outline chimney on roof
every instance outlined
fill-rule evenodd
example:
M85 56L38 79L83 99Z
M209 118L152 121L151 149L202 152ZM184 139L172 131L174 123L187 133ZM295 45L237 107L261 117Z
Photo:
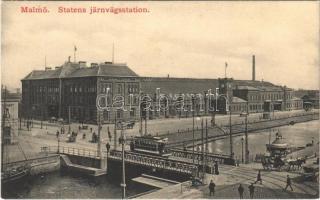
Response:
M255 55L253 55L252 60L252 81L255 81Z
M171 75L167 74L167 78L170 78L170 76Z
M79 61L79 64L80 68L85 68L86 66L86 61Z
M68 63L72 62L71 61L71 56L68 56Z

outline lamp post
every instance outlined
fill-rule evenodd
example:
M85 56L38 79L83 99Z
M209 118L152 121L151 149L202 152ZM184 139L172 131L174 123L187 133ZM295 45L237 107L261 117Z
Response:
M125 127L123 123L119 121L117 124L116 129L120 129L121 131L120 141L122 148L122 183L120 185L122 188L122 199L125 199L126 195L126 186L125 169L125 147L124 149L125 142L125 138L124 131Z
M60 134L57 135L58 146L57 153L59 154L60 153L59 148L60 150Z
M232 158L234 157L233 148L232 134L232 130L231 115L231 107L229 104L229 127L230 141L230 157Z
M195 143L194 139L195 141L194 128L195 123L194 119L195 121L194 116L194 102L195 98L194 100L194 95L192 95L192 117L193 125L192 129L193 143L193 152L192 150L193 154L192 156L193 162L193 166L195 164L194 161L194 152L195 154L194 150Z
M122 184L121 182L122 190L122 199L125 199L126 195L126 186L125 171L125 155L124 155L125 153L124 148L125 140L123 128L122 126L121 131L121 135L122 151Z
M248 123L248 114L249 116L248 109L248 105L247 106L247 111L245 117L245 163L248 164L249 162L249 157L248 142L248 125L247 127ZM248 104L248 101L247 103Z
M243 150L243 146L244 138L242 136L241 140L242 146L242 152L241 150L242 156L242 163L244 163L244 157Z

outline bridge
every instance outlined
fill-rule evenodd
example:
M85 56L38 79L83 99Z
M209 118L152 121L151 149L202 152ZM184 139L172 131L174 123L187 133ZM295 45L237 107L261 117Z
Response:
M227 155L210 153L202 154L202 152L188 150L184 150L173 148L169 150L171 151L172 155L168 157L164 157L139 153L130 151L125 151L124 159L127 164L143 167L149 169L156 170L169 171L173 173L177 173L187 175L193 175L203 169L204 162L206 163L205 169L207 173L211 173L212 164L216 162L220 164L235 165L235 160ZM107 163L114 161L118 163L122 161L122 151L115 150L111 150L109 154L103 151L100 157L97 151L89 149L60 146L59 148L56 146L41 147L41 152L48 153L57 153L70 156L76 156L77 159L73 158L72 161L75 164L83 163L80 159L86 160L91 158L91 163L95 163L86 167L92 167L99 168L98 164L93 162L101 162L100 159L107 159ZM192 163L194 159L196 162Z
M197 171L197 167L189 162L174 160L168 158L143 154L138 153L134 152L130 152L126 151L124 156L126 164L127 163L143 166L145 167L170 171L191 175L195 173ZM108 156L108 161L110 160L121 161L122 159L122 151L112 150Z

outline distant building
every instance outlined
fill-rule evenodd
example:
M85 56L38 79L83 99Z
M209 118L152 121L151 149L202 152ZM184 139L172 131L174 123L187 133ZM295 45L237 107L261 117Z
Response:
M1 111L2 119L4 124L1 125L5 126L3 128L4 133L3 134L3 139L5 144L10 144L15 142L15 136L17 136L18 132L18 128L20 112L20 106L21 94L19 90L15 92L10 91L5 88L2 85L1 92Z
M22 81L22 114L25 118L48 119L53 117L57 118L61 118L68 121L70 112L70 117L72 121L91 123L96 123L99 115L102 122L113 122L117 116L118 119L135 119L140 118L137 99L133 99L131 105L131 110L129 110L129 95L139 94L140 88L140 82L137 75L125 64L119 64L108 62L98 64L93 62L88 68L85 62L76 63L68 61L61 66L54 68L56 69L47 68L44 70L35 70L28 74ZM107 93L108 90L109 103L110 111L105 110L99 113L97 111L96 99L98 95ZM124 96L124 110L117 110L110 104L114 103L114 98L118 95Z
M319 109L319 104L320 106L319 99L320 101L319 92L320 94L319 90L299 90L297 91L296 92L296 96L300 97L303 101L304 107L306 107L311 106L312 108Z
M126 65L108 62L102 63L92 63L88 67L85 62L73 62L69 60L62 65L53 69L47 67L43 70L34 70L22 79L22 117L27 118L33 118L47 120L51 118L61 118L68 122L69 115L72 121L91 123L96 123L99 119L104 123L113 123L116 119L125 121L136 120L141 116L150 119L176 117L190 117L194 114L197 116L214 114L209 108L214 108L215 112L225 114L231 110L232 113L252 112L261 112L265 111L301 109L302 100L293 97L293 90L289 88L275 85L269 82L252 80L235 80L231 78L207 79L185 78L161 77L140 77ZM105 99L101 98L98 105L106 106L111 109L98 112L96 98L101 95L109 95ZM119 103L119 95L124 97L124 109L115 109ZM146 113L142 108L148 103L150 108ZM214 94L214 99L208 94ZM148 94L148 98L141 98ZM141 100L146 101L143 105Z

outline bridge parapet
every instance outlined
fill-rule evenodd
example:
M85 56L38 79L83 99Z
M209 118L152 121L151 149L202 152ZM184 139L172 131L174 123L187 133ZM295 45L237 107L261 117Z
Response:
M68 147L62 146L43 146L45 147L41 147L41 152L44 153L50 153L72 155L81 156L86 157L95 158L99 159L98 152L95 150L83 148Z
M196 172L197 168L196 166L187 162L172 160L167 158L136 153L130 152L125 152L125 161L129 163L141 165L149 167L168 170L192 175ZM108 157L108 159L119 160L123 159L122 158L122 152L113 150Z
M193 151L189 150L171 149L170 149L172 156L177 157L179 157L183 158L199 160L200 161L205 159L209 162L217 162L221 164L234 165L235 165L235 160L228 155L221 154L217 154L209 153L203 155L202 152L197 152L196 150L193 154ZM204 159L203 157L204 155Z

